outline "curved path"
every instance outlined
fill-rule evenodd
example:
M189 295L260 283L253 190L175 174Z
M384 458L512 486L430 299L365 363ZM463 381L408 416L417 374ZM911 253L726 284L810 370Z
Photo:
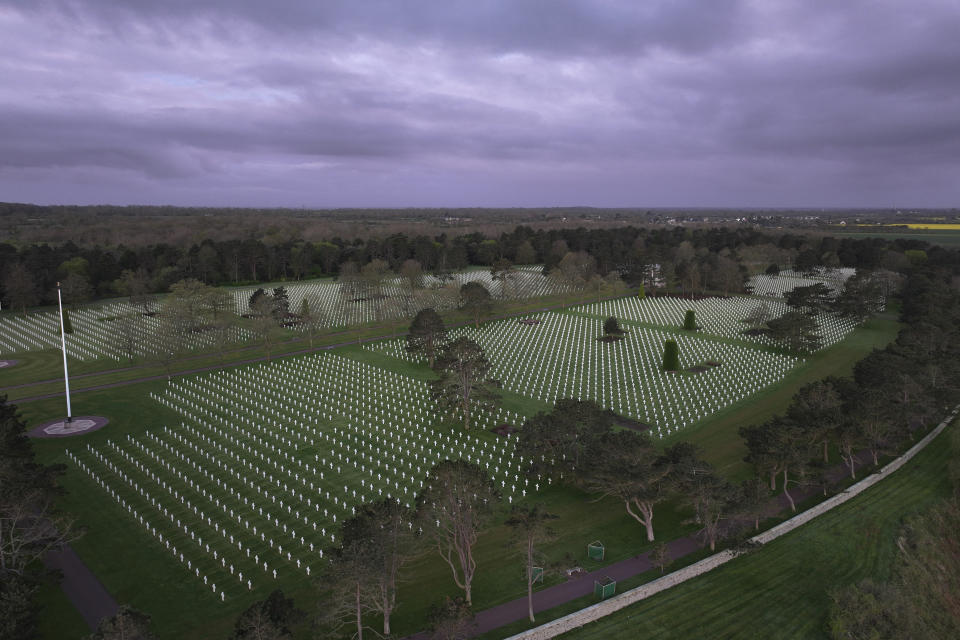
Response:
M648 552L581 575L572 580L537 591L533 596L534 613L542 612L593 593L594 581L608 576L619 582L651 570L654 566ZM511 623L527 619L527 598L523 597L479 612L474 617L474 634L479 635ZM667 543L671 559L675 561L703 548L696 535L673 540ZM778 515L789 508L789 502L782 492L767 503L765 519ZM849 478L849 469L843 464L829 468L827 478L831 485L837 487ZM822 493L817 487L791 493L796 504ZM855 469L859 470L869 466L870 455L866 449L857 453ZM959 407L954 409L942 423L924 437L931 439L957 415ZM913 448L873 474L878 475L896 463L916 453ZM425 640L429 637L424 631L410 636L405 640ZM761 536L772 530L768 529Z
M69 545L58 551L48 553L45 558L46 567L62 572L61 586L68 598L91 628L95 629L101 618L112 616L118 608L117 603L102 584ZM534 592L534 612L545 611L593 593L594 580L606 576L622 581L650 570L653 566L648 552L609 565L565 582ZM475 617L476 633L485 633L510 623L527 619L527 599L523 597L480 611ZM671 558L677 560L701 549L701 544L694 535L667 542ZM778 514L788 507L787 499L780 493L768 503L768 517ZM836 484L846 478L848 471L842 464L830 470L830 479ZM795 493L794 498L798 503L818 493L814 489ZM428 636L423 632L407 637L411 640L425 640ZM861 452L858 458L867 459L866 452ZM867 465L858 461L857 469Z

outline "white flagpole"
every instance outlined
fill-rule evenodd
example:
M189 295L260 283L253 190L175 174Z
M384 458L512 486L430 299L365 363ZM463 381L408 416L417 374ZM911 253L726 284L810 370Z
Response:
M72 416L70 396L70 391L68 373L66 348L65 341L65 333L63 315L62 300L60 283L57 281L58 297L58 301L60 316L61 339L63 359L65 385L67 413L66 423L72 423Z

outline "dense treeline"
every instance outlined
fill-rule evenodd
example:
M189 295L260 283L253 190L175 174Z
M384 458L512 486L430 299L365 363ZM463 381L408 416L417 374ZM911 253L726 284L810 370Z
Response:
M822 379L799 389L785 415L740 430L749 452L745 460L754 466L757 487L768 482L770 491L779 489L793 506L792 490L806 486L828 491L832 479L828 465L830 451L837 452L849 476L855 479L859 466L877 466L884 455L898 454L960 400L960 295L955 288L955 270L922 265L909 270L901 295L901 320L904 324L895 341L858 362L851 377ZM884 583L869 579L833 591L828 627L833 638L948 638L960 634L960 610L956 599L958 569L957 536L960 508L957 490L960 467L955 459L948 468L955 494L926 513L911 520L899 535L892 579ZM960 441L954 429L951 443L955 452Z
M802 269L815 265L901 271L913 261L925 261L931 265L957 264L956 253L918 241L816 237L787 233L778 236L742 227L693 229L682 227L540 230L520 226L494 237L475 232L459 236L395 234L380 238L332 238L320 242L208 239L189 245L159 243L141 246L82 247L70 242L59 245L35 244L19 247L0 243L0 297L7 306L26 307L54 302L54 283L70 278L71 286L65 293L73 303L125 293L122 283L124 272L136 274L148 292L166 292L173 283L189 277L208 284L253 283L338 275L345 264L361 266L380 259L395 273L409 260L415 260L424 271L433 273L460 269L470 265L491 266L502 260L515 264L544 264L546 272L559 265L566 255L584 253L593 258L597 274L616 272L630 285L644 281L649 263L662 265L667 283L688 290L711 289L725 291L739 291L747 267L793 264Z
M940 415L960 397L960 297L951 285L951 274L945 270L922 267L911 271L903 288L901 318L904 324L895 341L882 350L876 350L859 362L850 378L829 378L809 384L799 390L785 414L758 425L740 428L749 453L745 460L752 464L759 478L768 480L771 491L779 487L788 501L793 504L791 489L804 486L826 487L829 481L826 465L831 451L837 452L851 478L856 476L858 464L878 464L881 456L898 452L911 440L918 429Z
M912 211L907 219L897 210L840 210L728 209L549 207L521 208L463 208L341 209L206 207L185 207L138 205L42 205L0 202L0 241L22 246L43 242L58 244L71 241L83 246L141 246L153 244L159 236L172 245L188 245L201 239L238 240L257 238L275 244L291 240L316 242L339 236L345 238L385 237L396 233L414 235L426 226L456 235L478 232L494 237L521 224L546 229L598 228L667 223L710 225L730 223L758 225L773 229L793 228L822 229L846 219L884 223L939 221L955 216L955 211L941 210Z

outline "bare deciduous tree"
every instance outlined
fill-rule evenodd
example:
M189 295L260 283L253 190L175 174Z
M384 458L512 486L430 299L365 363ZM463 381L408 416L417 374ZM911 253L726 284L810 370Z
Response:
M513 505L509 516L505 523L514 530L516 544L521 548L525 561L525 569L527 586L528 616L531 622L535 621L533 606L533 584L540 576L535 572L538 555L536 548L538 543L550 540L555 537L555 533L549 525L550 521L557 519L557 516L546 511L538 504L531 505Z
M463 590L467 605L472 604L471 591L477 565L473 550L479 532L491 518L498 500L497 492L484 470L477 465L463 460L446 460L435 466L429 473L423 489L418 496L417 507L418 514L424 534L433 540L440 555L451 569L455 583Z

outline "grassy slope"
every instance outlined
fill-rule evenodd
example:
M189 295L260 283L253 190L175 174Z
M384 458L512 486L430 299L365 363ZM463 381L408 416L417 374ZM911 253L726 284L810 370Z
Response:
M660 638L824 638L829 589L852 583L864 577L888 579L896 553L895 537L905 518L929 507L933 502L950 494L944 467L952 454L946 443L948 430L904 468L853 500L763 548L709 573L562 637L574 639L655 637Z
M90 532L73 546L120 602L127 602L152 614L161 637L201 638L222 636L237 613L248 602L220 603L190 580L184 580L184 571L152 538L142 533L86 476L69 465L65 483L70 490L64 504ZM742 455L737 446L736 428L748 419L760 419L784 406L798 384L833 373L843 374L872 348L893 338L897 324L890 318L881 318L814 358L779 386L712 419L712 425L684 432L703 445L710 459L729 472L735 471ZM556 526L562 537L550 545L549 560L561 561L567 566L584 563L585 543L600 537L608 547L607 563L623 559L645 550L638 525L625 514L621 505L608 501L590 503L585 495L571 489L555 488L542 495L548 509L561 516ZM148 391L161 388L164 383L158 382L78 395L74 402L75 415L93 414L108 415L113 425L82 439L37 441L36 446L43 460L62 462L64 447L100 446L108 437L114 439L178 421L175 415L145 397ZM494 526L480 538L477 553L480 569L475 588L476 607L480 609L524 595L518 559L507 550L509 533L504 526ZM432 551L415 561L410 568L394 626L399 633L413 632L421 625L427 606L444 594L457 593L448 569ZM421 378L430 374L424 368L355 347L346 347L343 354ZM657 515L657 535L669 539L685 534L690 528L681 524L682 515L664 507ZM24 405L23 412L31 423L62 413L62 400L48 400ZM510 409L531 413L548 407L527 398L510 395L505 402ZM279 587L307 598L305 583L278 583ZM183 602L193 602L189 615L184 615Z

